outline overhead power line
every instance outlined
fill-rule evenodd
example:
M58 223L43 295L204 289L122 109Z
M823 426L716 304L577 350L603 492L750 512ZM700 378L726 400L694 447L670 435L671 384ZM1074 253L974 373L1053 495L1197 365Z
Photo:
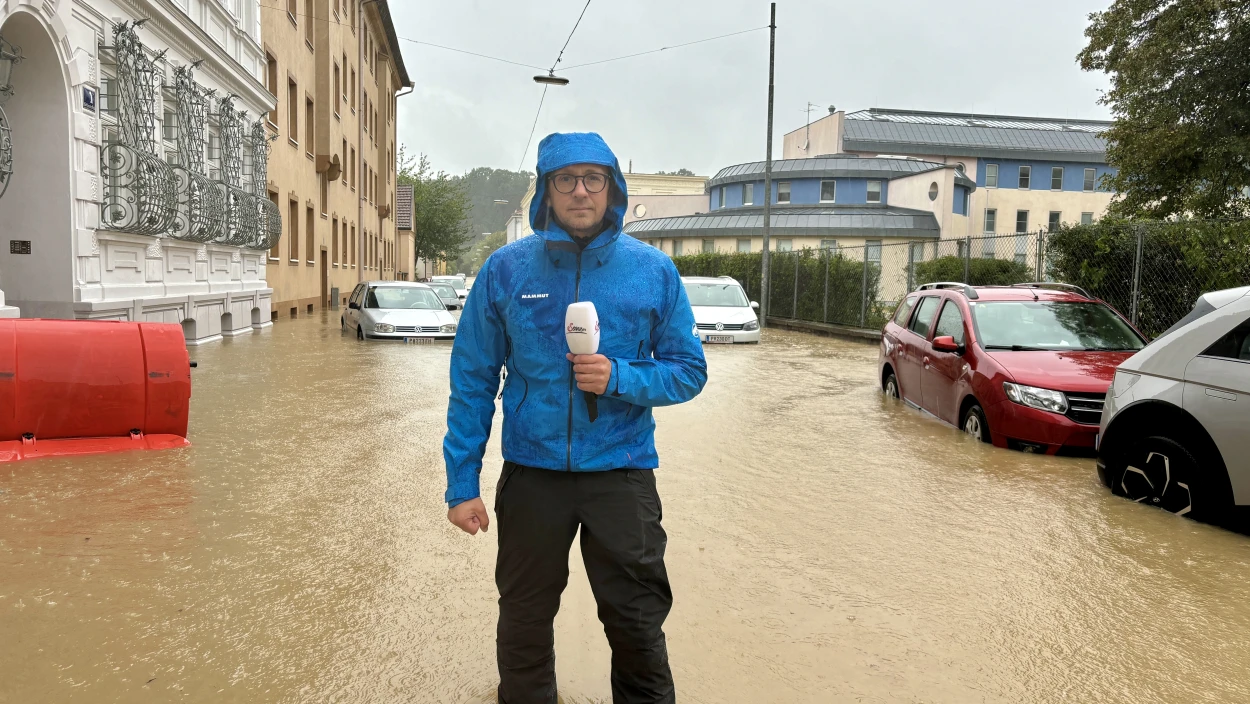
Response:
M524 67L537 70L548 70L544 67L522 63L484 54L431 43L403 37L398 37L398 39L416 44L474 56L508 64Z
M535 132L541 113L545 98L549 85L544 84L543 92L536 113L529 136L518 167L518 171L521 171ZM592 0L587 0L578 18L552 66L548 71L549 75L554 74L555 69L561 61L563 55L576 31Z
M767 26L753 28L684 43L612 58L564 67L565 71L588 66L598 65L611 62L657 53L664 51L693 45L735 36L770 28Z

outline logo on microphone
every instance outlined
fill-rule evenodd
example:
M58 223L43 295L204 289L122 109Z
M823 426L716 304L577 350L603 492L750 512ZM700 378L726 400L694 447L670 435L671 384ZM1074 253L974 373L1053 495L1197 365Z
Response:
M566 333L583 334L588 334L587 329L572 323L567 324Z

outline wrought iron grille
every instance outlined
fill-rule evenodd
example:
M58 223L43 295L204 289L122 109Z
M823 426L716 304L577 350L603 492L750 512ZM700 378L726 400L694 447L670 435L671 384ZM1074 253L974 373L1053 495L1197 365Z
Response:
M280 208L267 197L267 166L271 143L274 138L269 135L264 119L259 119L252 125L250 137L251 159L251 192L255 199L258 212L257 235L254 245L255 249L271 249L279 242L281 234L281 217Z
M178 212L177 180L171 167L158 156L156 140L155 99L160 83L156 63L163 59L163 52L154 57L148 56L135 30L135 24L126 22L114 27L112 51L115 61L117 96L110 99L120 128L105 143L101 153L101 163L105 186L101 216L103 228L153 236L166 236L173 228Z
M13 161L11 131L5 114L0 107L0 197L2 197L7 189L13 175Z
M227 95L218 101L218 122L220 126L220 158L222 179L216 183L217 190L225 204L226 221L213 242L254 249L259 242L259 229L260 209L253 195L242 189L244 127L247 113L234 109L234 95Z
M214 91L204 89L194 81L193 68L179 67L174 70L177 127L178 163L172 167L177 178L178 212L172 234L174 238L195 242L209 242L225 229L226 208L220 192L205 173L205 130L209 109L209 101Z

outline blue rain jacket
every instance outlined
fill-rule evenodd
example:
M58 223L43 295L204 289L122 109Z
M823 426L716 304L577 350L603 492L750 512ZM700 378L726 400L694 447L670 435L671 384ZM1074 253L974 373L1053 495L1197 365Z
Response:
M479 496L479 476L499 390L501 368L507 364L503 392L503 458L518 464L552 470L587 472L621 468L652 469L659 466L651 407L683 403L699 394L707 379L706 365L690 304L674 263L661 251L621 232L628 192L617 160L599 134L551 134L539 144L536 189L529 213L535 236L525 237L494 252L479 271L462 314L452 352L449 401L444 452L448 481L445 498L451 506ZM612 168L614 176L606 227L584 250L550 217L544 200L547 174L566 166L589 163ZM577 389L565 339L564 322L567 305L580 301L594 302L601 324L600 352L612 361L607 393L598 399L598 419L591 424L582 391Z

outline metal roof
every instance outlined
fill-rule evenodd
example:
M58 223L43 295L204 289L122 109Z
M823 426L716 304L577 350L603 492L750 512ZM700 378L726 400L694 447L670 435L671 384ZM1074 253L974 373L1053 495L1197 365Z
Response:
M848 150L929 154L936 155L999 158L1033 158L1102 163L1105 159L1106 141L1100 135L1111 126L1110 122L1083 120L1064 121L1055 119L984 115L965 115L875 108L846 115L843 148Z
M948 167L944 164L914 159L861 157L853 155L830 155L811 158L774 160L772 167L772 179L777 180L792 178L827 178L831 177L889 179L900 178ZM707 190L723 184L755 181L763 178L765 163L761 161L740 164L724 168L707 182ZM959 184L975 188L975 183L967 178Z
M780 236L816 236L820 235L898 237L917 239L936 239L941 235L938 223L932 212L892 206L857 205L851 206L830 205L817 207L773 207L771 214L771 229ZM636 220L625 225L624 232L639 238L654 235L671 236L680 233L686 236L752 234L763 227L763 208L751 207L698 215Z

